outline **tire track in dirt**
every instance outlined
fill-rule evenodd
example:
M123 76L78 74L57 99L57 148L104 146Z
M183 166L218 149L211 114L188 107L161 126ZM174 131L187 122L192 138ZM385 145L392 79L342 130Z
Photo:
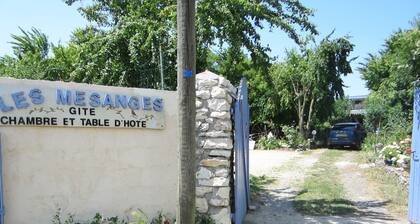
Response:
M293 208L293 198L298 194L298 190L295 186L302 182L306 173L318 160L321 154L325 152L325 149L306 152L283 152L279 151L275 156L288 155L287 159L283 160L281 164L268 164L267 161L260 158L252 164L252 159L251 162L251 166L258 166L258 163L264 163L264 166L268 168L263 172L261 170L256 175L264 175L275 178L276 182L268 186L258 199L257 210L249 212L245 220L245 224L267 224L290 223L306 223L305 218ZM252 173L253 169L251 169L251 175L256 173Z
M362 169L361 169L356 161L357 153L356 151L350 151L343 154L343 155L335 164L340 173L340 179L346 190L348 200L352 200L357 208L358 212L348 217L344 217L341 223L361 223L372 224L370 223L387 224L408 223L408 221L396 216L393 216L386 207L388 202L382 199L378 194L374 186L365 176Z
M373 186L364 175L361 169L355 161L358 152L352 151L345 152L332 166L336 166L339 171L339 178L346 191L346 198L354 202L357 212L348 215L340 216L315 216L303 215L296 211L293 206L293 199L299 192L298 186L303 182L305 176L322 154L327 150L324 149L301 153L286 151L281 151L266 153L262 153L254 158L250 157L251 161L251 174L256 175L265 175L276 179L276 182L266 187L266 191L263 192L257 200L252 202L257 205L257 209L249 213L245 220L245 224L316 224L320 223L333 224L398 224L409 223L405 220L397 217L390 214L386 207L386 202L379 197ZM275 157L283 157L280 159Z

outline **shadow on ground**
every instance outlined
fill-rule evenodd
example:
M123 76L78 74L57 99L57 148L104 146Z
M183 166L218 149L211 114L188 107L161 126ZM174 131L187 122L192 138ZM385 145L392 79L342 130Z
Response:
M258 195L259 193L264 191L264 187L271 184L275 182L276 180L275 178L266 176L267 175L257 176L251 175L250 178L250 188L251 192L253 195L254 196Z

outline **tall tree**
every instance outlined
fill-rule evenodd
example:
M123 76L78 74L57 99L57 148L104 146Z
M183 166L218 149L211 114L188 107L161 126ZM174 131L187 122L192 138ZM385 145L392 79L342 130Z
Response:
M165 88L173 90L177 87L176 75L176 0L126 0L122 1L108 0L84 1L79 10L93 25L75 30L68 45L52 46L46 60L20 60L15 56L0 57L0 75L38 79L61 80L119 86L154 88L160 88L159 47L162 47ZM236 0L208 0L197 2L196 26L197 46L197 71L201 72L207 68L226 76L235 83L242 76L247 76L250 83L250 101L253 118L252 122L257 131L278 126L280 122L290 120L290 112L279 113L278 94L274 93L274 82L268 72L273 59L268 56L270 48L261 43L261 30L282 30L298 43L302 42L298 32L316 34L315 26L308 21L313 12L296 0L252 0L248 1ZM69 4L76 4L84 0L65 0Z
M82 57L82 64L77 67L86 68L75 72L75 81L93 82L98 81L102 84L135 86L156 88L160 78L157 61L153 58L158 55L158 47L162 46L165 58L165 81L170 89L174 89L176 85L175 58L176 0L150 0L146 1L130 0L123 1L103 0L90 0L87 6L78 9L89 21L95 23L97 27L94 32L88 33L96 40L85 42L85 47L90 49L82 52L86 54L96 54ZM230 57L240 61L239 57L244 49L251 55L254 65L264 69L269 67L268 47L262 46L259 31L265 27L271 29L281 29L297 42L300 42L298 29L312 33L316 33L314 25L310 23L308 18L312 15L312 11L303 6L299 1L293 0L278 1L262 0L243 1L239 0L209 0L197 2L196 28L197 42L197 71L202 71L209 67L208 58L214 48L224 49L229 48ZM70 5L83 0L66 0L65 2Z
M5 55L7 56L0 57L0 76L10 76L20 78L42 79L45 75L48 69L48 55L51 46L46 35L36 28L32 28L30 31L26 31L20 28L21 34L11 34L13 41L10 42L12 46L14 54L13 56Z
M281 98L282 104L293 108L297 115L298 120L297 126L301 134L305 136L305 131L311 127L314 115L317 115L318 119L324 117L325 121L333 110L333 104L336 99L344 97L343 82L341 76L346 75L352 72L350 64L352 59L348 57L353 49L353 46L347 38L330 39L329 36L321 41L319 45L313 48L305 47L301 48L300 52L293 50L289 51L285 62L274 66L271 74L274 78Z
M19 29L22 33L22 35L16 35L12 34L13 41L11 42L14 53L19 59L27 55L39 55L39 57L43 59L47 58L49 51L50 44L49 44L47 36L36 28L32 28L31 31L26 31L19 27Z
M361 64L360 70L364 80L366 80L367 86L371 91L366 105L367 109L366 124L372 131L378 128L387 128L394 132L396 130L400 128L395 125L406 124L410 124L409 119L407 123L407 118L411 119L413 104L413 100L414 82L420 78L419 72L420 68L420 16L413 21L411 28L406 30L400 30L392 34L389 39L385 41L384 49L375 55L369 55L365 63ZM397 122L395 121L399 116L404 118Z

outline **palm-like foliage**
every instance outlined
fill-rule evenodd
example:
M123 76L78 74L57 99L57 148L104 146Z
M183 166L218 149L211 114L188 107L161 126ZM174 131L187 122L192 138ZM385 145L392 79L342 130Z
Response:
M32 28L31 31L26 31L19 27L19 28L23 35L11 35L14 41L10 42L13 46L12 47L17 58L22 59L26 55L39 55L43 59L47 58L50 46L47 36L36 28Z

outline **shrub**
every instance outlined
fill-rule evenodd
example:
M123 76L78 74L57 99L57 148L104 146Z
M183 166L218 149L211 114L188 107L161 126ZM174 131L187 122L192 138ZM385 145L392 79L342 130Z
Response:
M207 214L202 214L198 212L196 212L196 218L195 223L198 224L215 224L215 221Z
M385 160L395 160L397 159L399 155L399 151L397 146L385 146L381 152L381 154Z
M271 150L276 149L281 147L284 143L283 141L274 137L267 136L263 136L258 140L257 145L257 149L266 150Z
M304 138L295 127L291 126L284 125L283 127L282 125L282 131L284 134L284 136L288 145L293 148L297 148L300 145L306 145L307 143Z

